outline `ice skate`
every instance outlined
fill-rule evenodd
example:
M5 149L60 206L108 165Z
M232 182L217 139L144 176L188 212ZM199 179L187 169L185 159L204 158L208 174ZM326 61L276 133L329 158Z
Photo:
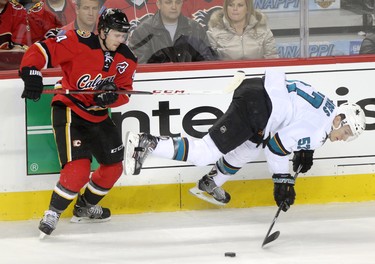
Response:
M218 205L225 205L229 202L231 198L229 194L230 193L225 192L222 188L216 185L213 179L213 176L217 175L217 171L215 166L208 174L204 175L202 179L198 181L197 186L192 188L188 191L192 194L198 198L213 204Z
M42 219L39 224L39 230L41 231L40 235L40 239L42 239L46 236L44 235L49 235L51 234L53 230L55 230L57 224L59 220L60 214L57 213L57 212L50 210L46 210Z
M111 218L111 214L109 209L107 208L103 208L99 205L92 205L86 202L83 196L79 195L76 203L73 210L73 216L70 221L74 223L89 223L102 222L109 221Z
M156 147L158 143L159 138L146 133L136 134L131 132L127 132L125 139L125 150L124 171L125 175L138 175L140 172L143 164L149 153L151 153Z

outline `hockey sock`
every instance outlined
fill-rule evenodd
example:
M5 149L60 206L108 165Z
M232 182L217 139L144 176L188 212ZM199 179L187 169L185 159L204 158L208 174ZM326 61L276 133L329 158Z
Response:
M173 139L170 137L160 137L160 139L156 148L154 149L153 154L153 155L157 155L157 156L169 159L173 159L175 150L174 147L174 139Z
M182 137L180 138L173 138L174 153L173 158L174 160L185 161L187 160L187 156L189 151L189 142L187 138Z
M90 181L88 185L83 194L83 196L86 202L92 205L95 205L99 203L109 191L110 189L103 188L97 185L91 180Z
M74 192L69 190L65 188L58 182L55 187L51 197L49 209L56 212L61 214L77 196L78 192Z
M221 186L233 175L241 168L237 167L231 166L222 156L216 163L217 171L217 175L212 178L217 186Z
M122 174L123 168L122 162L113 164L107 165L100 164L99 168L93 172L92 176L85 190L83 195L86 201L90 204L94 205L98 204L101 199L106 195L116 182Z

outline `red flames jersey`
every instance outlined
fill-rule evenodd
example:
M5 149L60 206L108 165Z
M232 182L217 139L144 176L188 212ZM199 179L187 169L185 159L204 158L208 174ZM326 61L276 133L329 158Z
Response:
M61 23L53 13L46 10L44 2L38 2L34 4L31 8L27 10L15 0L11 0L12 3L18 7L24 9L26 13L25 22L24 21L25 26L20 27L16 36L15 36L15 42L30 46L32 44L37 41L44 39L44 36L47 31L53 28L59 28L63 25Z
M63 25L65 25L75 20L76 18L75 6L72 0L65 0L64 6L62 10L63 11L56 11L52 8L47 0L42 0L45 4L45 9L54 14L62 24Z
M149 14L154 14L158 9L156 5L157 0L121 0L123 1L115 0L107 0L104 5L109 8L118 8L122 10L127 16L131 24L133 29L146 18L147 18ZM206 27L207 23L212 11L223 5L223 0L184 0L182 8L182 14L187 17L195 19L198 22L203 26Z
M75 31L67 31L65 35L59 36L36 43L28 49L23 58L20 68L27 66L34 66L40 70L44 68L60 66L63 74L61 81L56 84L56 88L61 88L71 90L93 90L99 85L106 82L114 82L119 89L132 90L133 79L137 63L136 57L125 44L121 44L115 52L103 51L101 48L98 36L89 32ZM72 110L83 118L92 122L102 122L108 115L107 109L97 106L93 99L94 96L85 94L63 95L60 94L53 97L52 104L63 104L71 108ZM126 104L129 100L128 95L119 95L118 100L109 107L114 107Z
M0 49L10 49L13 47L13 43L22 44L21 42L16 42L16 37L20 29L26 27L26 12L22 6L17 3L8 2L0 13Z

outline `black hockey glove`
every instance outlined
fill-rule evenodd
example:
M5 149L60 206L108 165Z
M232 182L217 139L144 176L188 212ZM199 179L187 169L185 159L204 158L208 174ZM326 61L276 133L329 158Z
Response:
M116 102L118 98L118 95L119 94L112 92L117 90L117 88L115 84L111 82L107 82L98 86L96 90L98 90L107 91L102 93L96 94L94 96L94 100L98 106L105 107Z
M42 74L41 73L36 67L32 66L33 67L23 67L19 73L19 75L22 79L24 82L24 90L21 96L21 98L25 98L35 100L33 101L38 101L40 98L43 88Z
M295 180L289 173L287 174L273 174L272 179L273 177L274 185L274 198L278 207L284 201L282 209L285 213L286 212L294 202L296 195L294 188Z
M302 150L298 151L295 151L294 154L292 161L293 163L293 171L296 172L299 166L302 165L302 167L300 171L301 173L305 173L309 170L310 170L313 164L313 158L314 150Z

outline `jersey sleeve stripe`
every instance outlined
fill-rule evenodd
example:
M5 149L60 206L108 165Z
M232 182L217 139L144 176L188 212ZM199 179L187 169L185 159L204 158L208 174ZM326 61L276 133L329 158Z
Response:
M275 136L270 139L267 145L270 151L275 154L281 156L285 156L290 154L290 152L288 152L282 144L280 139L278 133L276 133Z
M41 52L45 59L45 66L44 64L43 69L52 68L52 66L50 62L50 55L47 47L44 43L40 42L37 42L36 45L38 48L40 52Z

